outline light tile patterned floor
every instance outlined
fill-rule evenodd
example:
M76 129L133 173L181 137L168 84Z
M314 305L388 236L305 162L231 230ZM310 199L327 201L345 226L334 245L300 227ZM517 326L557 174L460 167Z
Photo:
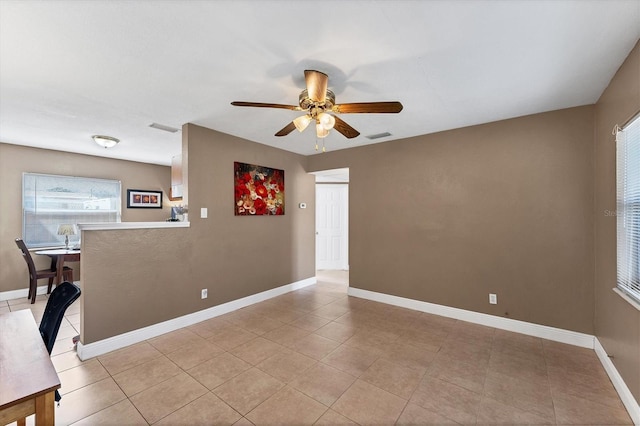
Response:
M347 272L318 271L318 284L83 362L77 358L70 340L79 330L79 307L77 303L67 311L52 357L62 383L63 400L56 412L56 425L211 425L296 425L397 424L401 425L452 424L631 424L631 420L593 351L347 296ZM30 308L39 322L47 297L39 296L36 305L26 304L26 298L0 303L0 312Z

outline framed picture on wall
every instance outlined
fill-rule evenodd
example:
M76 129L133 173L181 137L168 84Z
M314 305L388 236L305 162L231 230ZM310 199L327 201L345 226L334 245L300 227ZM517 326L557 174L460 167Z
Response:
M162 208L162 192L160 191L143 190L131 189L127 189L127 208Z
M285 210L284 193L284 170L277 169L238 162L234 162L234 191L235 195L234 204L235 216L241 216L284 215Z

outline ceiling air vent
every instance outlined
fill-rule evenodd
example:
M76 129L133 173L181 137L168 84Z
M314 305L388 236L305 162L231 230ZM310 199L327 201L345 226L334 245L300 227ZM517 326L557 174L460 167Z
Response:
M156 123L153 123L148 126L150 127L168 132L173 133L175 133L179 131L179 129L164 125Z
M382 132L384 133L375 134L366 136L366 138L370 139L371 140L387 137L392 135L388 132Z

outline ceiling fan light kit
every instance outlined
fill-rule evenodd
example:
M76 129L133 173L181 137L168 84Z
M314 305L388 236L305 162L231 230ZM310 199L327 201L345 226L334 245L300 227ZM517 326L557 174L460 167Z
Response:
M327 130L319 121L316 124L316 137L319 138L324 138L328 136L329 132L328 128Z
M335 94L328 88L328 78L327 74L314 70L304 70L306 87L299 95L299 106L278 104L237 101L230 103L235 106L245 106L267 108L275 108L307 112L302 116L298 117L274 135L279 137L289 135L295 128L300 132L305 130L313 120L316 124L316 138L325 138L331 129L334 129L349 139L359 136L359 132L334 114L357 113L399 113L403 108L402 104L396 101L386 102L372 102L339 104L335 104Z
M312 120L310 115L305 115L303 116L297 117L297 118L293 120L293 122L297 130L300 132L304 131L311 121Z
M319 114L317 118L317 119L319 123L324 129L329 130L333 128L335 124L335 118L330 114L324 112L320 114Z

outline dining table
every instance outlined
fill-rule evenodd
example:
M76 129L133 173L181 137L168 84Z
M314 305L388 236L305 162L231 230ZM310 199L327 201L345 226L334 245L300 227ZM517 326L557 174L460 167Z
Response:
M45 255L51 258L51 270L56 270L56 279L55 284L58 285L62 282L63 268L65 262L75 262L80 261L81 249L47 249L45 250L41 250L35 251L35 254L40 255Z
M43 341L31 310L24 309L0 314L0 425L17 422L18 426L25 426L25 417L35 413L35 426L53 426L55 422L55 391L62 385Z

